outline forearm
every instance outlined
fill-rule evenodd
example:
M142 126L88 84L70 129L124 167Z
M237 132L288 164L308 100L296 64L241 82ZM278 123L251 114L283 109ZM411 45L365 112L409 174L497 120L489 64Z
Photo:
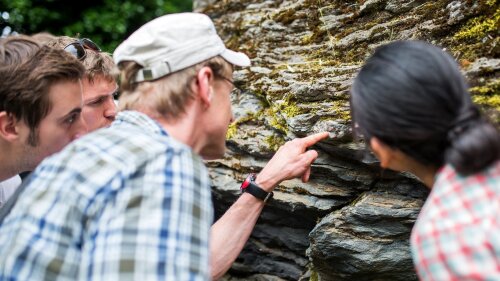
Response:
M239 198L211 228L211 238L210 243L211 263L212 279L216 280L223 276L230 267L241 251L249 237L264 206L264 202L247 193L243 193Z
M237 257L247 241L264 206L265 202L248 193L244 193L240 197L220 219L212 226L211 231L210 246L212 279L217 280L226 272ZM307 150L307 148L328 136L328 133L318 133L305 138L287 142L284 146L282 146L255 179L255 183L262 189L267 192L271 192L277 184L284 180L297 177L301 177L304 182L308 182L310 171L310 165L317 157L317 152L313 150Z

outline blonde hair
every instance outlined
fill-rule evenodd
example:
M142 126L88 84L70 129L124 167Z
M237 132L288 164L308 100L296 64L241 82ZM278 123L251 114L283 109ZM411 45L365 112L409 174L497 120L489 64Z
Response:
M46 31L42 32L41 32L30 35L33 40L42 45L44 45L58 38L54 35L48 32L44 32Z
M188 68L173 73L155 80L135 83L134 78L138 72L142 67L137 63L130 61L121 62L118 66L120 71L118 79L121 93L119 101L120 110L138 110L149 114L153 116L158 115L168 119L176 119L184 113L186 106L190 100L194 98L195 93L191 90L191 83L195 79L198 72L201 68L207 66L212 69L215 78L224 77L225 74L231 73L231 65L221 57L217 56Z
M114 81L113 70L115 66L112 58L110 54L105 52L97 52L89 49L85 49L87 55L80 61L85 68L85 76L92 84L96 76L102 76L106 80L110 82ZM65 48L68 45L77 41L79 39L66 36L58 36L57 38L46 43L49 47L61 49Z

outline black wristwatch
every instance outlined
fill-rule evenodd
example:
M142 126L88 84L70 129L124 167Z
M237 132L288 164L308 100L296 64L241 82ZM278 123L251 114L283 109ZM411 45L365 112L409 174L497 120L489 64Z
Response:
M255 183L256 175L252 173L245 180L242 184L240 188L242 192L246 192L252 195L257 198L263 200L265 203L273 197L273 192L267 192L265 191Z

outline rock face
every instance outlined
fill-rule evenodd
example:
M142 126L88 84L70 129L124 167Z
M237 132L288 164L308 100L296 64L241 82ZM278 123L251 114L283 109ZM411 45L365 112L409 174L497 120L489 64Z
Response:
M353 139L349 111L349 87L360 66L376 47L394 40L424 40L443 47L457 59L470 83L473 99L498 124L500 120L500 7L496 0L475 1L369 0L364 1L310 0L194 0L195 10L210 15L216 23L218 31L230 48L243 51L252 58L252 67L237 70L234 77L236 84L248 90L233 99L233 108L236 118L228 133L228 152L223 160L209 162L213 186L213 196L217 215L222 214L239 195L239 185L249 172L258 172L281 144L288 140L324 130L329 131L331 138L317 145L320 156L313 166L310 183L305 184L298 180L286 181L276 188L274 198L265 208L245 248L224 280L416 280L409 249L410 230L429 191L410 175L380 170L374 158L363 145Z

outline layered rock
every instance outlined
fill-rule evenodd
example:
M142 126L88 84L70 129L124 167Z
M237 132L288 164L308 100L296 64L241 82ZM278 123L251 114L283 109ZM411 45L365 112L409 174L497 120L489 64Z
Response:
M298 180L286 181L276 188L274 199L267 205L245 248L225 278L229 280L417 280L411 261L408 240L412 226L427 194L427 189L410 175L380 170L374 158L361 143L353 139L349 111L349 88L354 77L365 59L380 45L396 40L424 40L443 47L457 59L470 83L473 99L496 122L500 122L500 46L499 27L500 13L498 1L411 1L374 0L358 1L291 0L255 0L197 0L194 9L208 14L215 20L219 33L229 47L246 52L252 59L252 67L235 71L235 83L249 90L233 99L233 108L236 118L228 133L228 152L223 160L210 162L216 211L220 216L239 195L239 185L248 172L258 172L281 144L288 140L324 130L329 131L331 138L317 145L320 156L313 166L311 180L306 185Z

